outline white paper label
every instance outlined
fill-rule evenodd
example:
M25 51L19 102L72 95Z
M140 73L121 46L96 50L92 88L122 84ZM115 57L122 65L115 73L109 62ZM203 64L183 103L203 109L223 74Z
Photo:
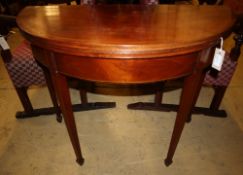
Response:
M8 44L3 36L0 36L0 44L3 50L9 50L10 48Z
M222 48L216 48L213 60L212 67L219 71L221 71L222 65L224 60L225 52Z

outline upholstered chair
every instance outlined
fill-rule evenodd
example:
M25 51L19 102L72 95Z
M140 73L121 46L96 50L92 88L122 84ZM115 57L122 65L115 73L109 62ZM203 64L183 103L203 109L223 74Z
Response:
M237 61L240 55L240 49L243 42L243 27L242 22L243 24L242 16L243 12L241 0L237 0L229 1L225 1L225 5L230 6L233 10L236 9L236 13L239 18L236 24L236 28L232 30L237 34L234 38L236 42L235 47L232 49L230 54L226 53L224 61L222 66L222 70L219 72L213 69L209 69L206 74L203 84L204 85L213 87L214 93L212 100L209 107L201 107L195 106L192 113L199 113L211 116L222 117L228 116L225 110L220 110L219 108L227 88L236 69L237 65ZM175 111L178 109L178 105L174 104L168 104L162 103L163 89L164 83L160 83L160 90L158 89L155 95L154 103L141 103L129 104L127 108L134 109L148 110L169 111ZM198 1L194 0L192 4L201 4L207 1ZM187 120L190 121L190 119Z
M41 115L47 115L57 113L57 121L61 122L62 119L55 94L53 88L51 80L47 70L43 72L43 70L40 66L35 60L32 53L30 44L27 41L23 40L13 51L8 48L4 47L4 45L0 47L1 55L4 61L7 70L21 102L24 109L24 111L18 112L16 113L16 117L19 118L33 117ZM37 109L33 108L29 97L27 91L31 86L42 86L46 85L46 83L50 93L52 102L54 107L41 108ZM2 40L7 38L3 36L7 36L9 28L17 26L15 16L7 15L0 15L0 27L3 35ZM68 0L62 0L54 3L65 3L69 4L71 2ZM87 93L82 93L82 99L85 99ZM43 1L44 3L48 3L47 1Z
M1 47L1 55L4 61L4 63L14 86L18 96L22 104L24 111L16 113L16 117L19 118L33 117L45 114L52 114L57 113L57 119L60 123L61 117L53 87L49 77L47 74L45 74L33 57L29 43L27 41L23 41L12 51L5 47ZM47 82L48 87L54 107L52 108L48 108L34 109L32 105L29 97L27 91L32 85L41 86L46 85ZM2 38L3 40L3 35Z

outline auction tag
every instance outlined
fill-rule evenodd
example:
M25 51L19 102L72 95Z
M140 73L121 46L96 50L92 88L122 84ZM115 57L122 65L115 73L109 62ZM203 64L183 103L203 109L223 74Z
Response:
M3 50L9 50L10 48L7 42L3 36L0 36L0 46L1 46Z
M215 51L214 57L213 60L212 67L219 71L221 71L222 65L224 60L225 52L223 49L223 39L222 37L220 38L221 40L220 48L216 48Z

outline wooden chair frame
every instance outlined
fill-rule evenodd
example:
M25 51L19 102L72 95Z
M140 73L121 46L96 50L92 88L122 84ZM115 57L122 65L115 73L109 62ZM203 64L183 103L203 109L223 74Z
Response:
M47 115L56 114L57 116L57 121L60 122L62 121L61 111L60 111L57 98L53 87L52 80L50 76L49 71L43 66L39 65L43 70L47 85L51 98L54 107L41 108L37 109L33 108L31 101L28 95L27 91L30 87L18 87L14 85L15 88L18 96L24 109L24 111L17 112L16 114L16 118L20 119L39 116L42 115ZM89 103L87 99L87 91L75 85L79 83L71 83L71 87L79 90L80 94L81 102L80 104L74 104L73 106L73 110L76 111L82 111L98 109L111 108L115 107L115 102L99 102ZM0 18L2 22L6 22L7 23L11 26L16 26L16 21L15 17L6 15L0 15ZM1 47L0 50L4 62L6 63L11 61L12 57L11 51L9 49L5 50L4 51Z

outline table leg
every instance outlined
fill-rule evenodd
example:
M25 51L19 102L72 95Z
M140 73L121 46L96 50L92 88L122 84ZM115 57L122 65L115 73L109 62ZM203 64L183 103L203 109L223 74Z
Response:
M176 148L180 138L186 121L191 114L192 109L195 103L201 87L202 81L205 75L202 70L197 70L199 71L196 71L191 75L185 78L184 83L184 85L181 96L180 103L175 123L169 148L166 159L165 160L165 165L168 166L172 163L172 159L174 155Z
M54 108L56 112L57 118L56 116L56 120L60 123L62 122L62 119L61 112L60 112L58 104L57 99L53 85L51 78L51 75L49 71L46 67L41 65L42 64L39 64L43 70L45 77L47 85L49 92Z
M77 160L76 158L77 163L81 165L84 163L84 159L81 152L81 149L78 137L75 121L73 112L72 107L70 95L66 77L58 73L52 73L52 79L54 82L54 86L57 93L57 96L59 100L60 106L64 119L68 132L72 145L76 155Z

